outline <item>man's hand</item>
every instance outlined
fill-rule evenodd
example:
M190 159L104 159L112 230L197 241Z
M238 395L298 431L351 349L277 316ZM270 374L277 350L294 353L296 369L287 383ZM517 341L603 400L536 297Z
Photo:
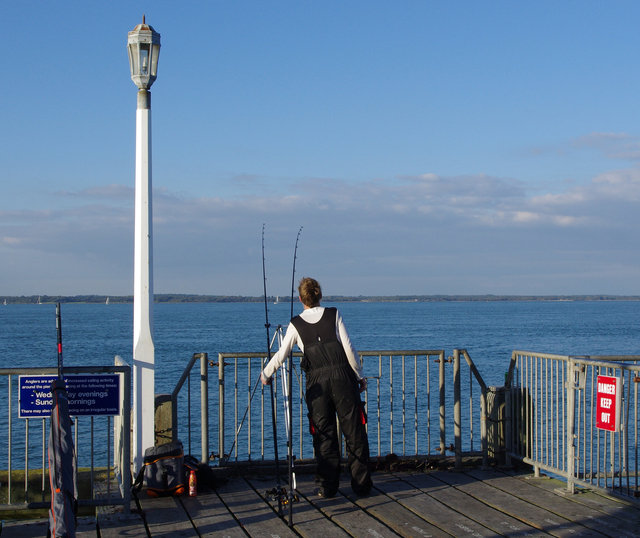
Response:
M367 387L367 382L366 378L363 378L358 381L359 388L359 392L361 393L365 391Z
M266 378L264 375L264 373L261 373L261 381L263 385L271 385L272 381L272 378Z

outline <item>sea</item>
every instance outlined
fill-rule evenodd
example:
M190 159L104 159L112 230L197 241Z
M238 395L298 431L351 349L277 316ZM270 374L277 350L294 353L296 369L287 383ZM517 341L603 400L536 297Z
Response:
M466 349L487 386L502 386L513 350L564 355L640 355L640 301L562 300L537 300L525 301L506 300L502 301L380 302L344 302L323 304L337 307L342 315L356 350L444 350L448 356L457 348ZM171 393L193 353L205 352L215 361L219 352L265 352L267 344L265 324L265 307L263 303L156 303L153 308L156 393ZM62 303L61 310L64 366L92 366L113 365L115 355L131 364L133 343L133 305L112 303L108 304ZM0 367L54 367L58 364L55 304L9 304L0 306ZM278 325L286 327L291 315L291 303L267 304L271 337ZM8 457L3 440L7 430L6 406L0 405L0 469ZM18 433L14 446L14 457L21 458L24 433ZM6 401L6 380L0 379L0 401ZM107 434L102 427L97 434L100 442ZM32 432L29 443L37 444L37 434ZM294 315L300 312L302 306L295 304ZM14 429L24 425L14 419Z
M456 348L466 349L488 385L501 385L513 350L519 350L567 355L615 355L640 354L640 301L541 301L504 301L380 302L324 303L340 310L356 350L411 350L444 349L448 355ZM193 353L204 352L215 358L219 352L264 352L266 347L265 312L264 303L217 303L158 303L153 306L153 332L154 336L157 392L170 392ZM61 308L63 347L64 366L111 365L116 354L131 364L133 343L133 308L131 304L92 304L62 303ZM9 304L0 308L0 347L3 367L56 366L58 361L54 304ZM278 325L287 326L292 306L285 302L267 305L272 334ZM301 311L300 304L295 304L294 315Z

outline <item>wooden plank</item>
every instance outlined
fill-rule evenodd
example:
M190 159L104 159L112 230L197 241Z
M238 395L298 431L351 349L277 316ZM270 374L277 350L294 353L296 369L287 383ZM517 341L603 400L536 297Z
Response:
M546 534L527 524L505 513L490 506L473 496L453 487L448 487L428 474L423 473L415 476L410 473L400 473L395 476L407 481L411 485L427 493L432 497L455 511L462 513L468 518L500 535L505 534L525 534L535 536L541 536Z
M386 537L399 536L394 531L361 509L347 498L340 492L333 498L321 498L315 494L316 485L311 477L298 477L298 489L313 506L350 535L356 537Z
M556 536L574 536L577 532L581 536L604 536L602 534L590 529L559 514L537 504L509 494L502 490L494 487L473 476L469 473L459 473L444 471L434 471L431 476L449 485L453 486L481 499L487 504L512 516L540 530ZM490 476L496 476L490 470Z
M607 518L600 512L588 507L581 503L575 502L572 498L544 488L538 488L530 481L495 473L488 475L483 470L475 470L470 472L471 475L483 480L494 487L500 488L507 493L544 508L552 512L559 514L573 522L578 523L608 535L608 531L617 526L617 522ZM640 517L636 521L640 521Z
M76 523L76 538L94 538L98 536L97 531L97 525L95 517L86 516L82 516L77 518Z
M217 493L210 493L206 494L200 494L195 497L183 497L179 499L199 533L200 537L212 537L231 538L240 537L245 538L246 534L220 499Z
M37 520L21 520L3 521L0 533L2 538L13 537L28 538L35 537L39 538L46 537L48 532L49 526L48 519L39 519ZM76 538L82 538L97 537L96 523L94 517L77 517L76 528Z
M517 517L514 513L520 513L524 507L519 507L519 511L511 510L504 510L500 504L495 502L495 492L489 489L484 492L492 502L487 502L487 498L482 495L478 495L471 491L467 491L461 488L449 487L455 484L447 484L436 478L436 473L420 474L413 474L409 473L404 475L405 480L429 494L452 509L463 513L468 517L499 534L525 533L532 536L548 535L535 525L521 517ZM447 472L447 477L455 477L457 481L463 483L474 480L469 477Z
M564 495L573 501L584 505L609 515L620 515L621 511L625 514L625 518L630 518L638 528L639 525L636 512L640 511L640 505L631 500L612 496L598 490L594 490L580 487L576 489L576 493L572 495L566 491L566 482L558 479L549 477L544 475L537 478L532 474L514 473L507 470L505 474L519 479L524 480L528 483L547 490L557 494Z
M241 478L234 478L216 490L224 503L248 534L253 537L292 537L297 536L288 527L262 499L253 489L248 482Z
M388 496L380 489L375 488L379 476L374 474L373 478L374 488L371 495L367 497L359 498L353 494L348 495L349 499L361 508L381 521L400 535L405 537L422 536L430 536L437 537L450 535L446 532L430 524L424 519Z
M2 538L39 538L46 537L49 526L48 519L40 519L38 520L18 520L2 521L1 534Z
M413 512L434 526L453 536L495 536L495 533L461 513L452 509L425 492L394 476L393 475L377 477L375 487Z
M580 495L563 495L552 489L540 486L544 483L549 483L548 479L541 478L533 480L512 477L502 474L488 474L481 470L473 470L469 474L480 479L493 486L501 489L507 493L561 515L569 520L604 534L608 534L612 531L619 536L637 534L640 527L640 511L634 509L624 512L620 505L609 513L577 501ZM600 506L604 506L604 499L601 499Z
M133 512L127 514L111 512L113 513L101 513L97 515L99 533L102 538L113 538L123 536L146 536L147 534L142 517L139 513Z
M293 529L304 538L314 538L318 536L325 538L341 538L349 536L344 530L332 522L323 514L314 507L306 498L310 495L311 489L305 489L306 495L301 492L299 482L297 491L299 500L293 504ZM273 487L275 483L275 479L267 478L269 479L254 479L250 480L251 485L259 492L265 492ZM273 510L277 513L278 505L277 500L269 499L266 494L262 496L266 503L270 504ZM283 506L284 518L288 525L289 519L289 510L288 506ZM308 488L312 487L307 482Z
M147 524L148 531L152 537L161 536L189 536L196 537L197 534L188 516L182 507L174 497L167 497L149 498L144 495L139 498L140 506L144 513L144 518Z
M112 538L122 536L146 536L146 530L142 516L138 511L137 506L133 500L130 504L130 512L127 514L123 513L123 507L119 505L112 505L96 506L96 512L97 526L99 534L102 538Z

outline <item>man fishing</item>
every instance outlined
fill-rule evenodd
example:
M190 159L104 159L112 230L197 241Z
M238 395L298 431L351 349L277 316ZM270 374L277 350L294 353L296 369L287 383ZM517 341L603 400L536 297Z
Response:
M304 307L303 312L292 319L288 327L281 347L264 369L261 375L262 384L271 384L271 377L289 355L294 345L298 346L304 355L300 366L306 375L306 399L317 462L316 480L320 487L317 492L320 497L333 497L337 492L339 485L340 464L339 441L337 430L336 413L345 438L352 489L359 497L370 494L372 483L368 466L369 450L364 409L359 394L366 389L366 380L341 316L336 308L325 308L320 305L322 294L321 287L315 279L306 277L299 282L299 298Z

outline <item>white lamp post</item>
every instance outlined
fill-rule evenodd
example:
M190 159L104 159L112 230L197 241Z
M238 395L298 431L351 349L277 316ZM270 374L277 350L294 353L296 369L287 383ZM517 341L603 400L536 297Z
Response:
M142 466L145 449L154 445L154 433L155 365L152 321L153 285L151 176L151 110L149 89L156 79L161 36L150 26L146 24L143 15L143 22L128 33L128 50L132 80L138 88L136 119L135 184L134 298L133 370L133 463L135 473Z

